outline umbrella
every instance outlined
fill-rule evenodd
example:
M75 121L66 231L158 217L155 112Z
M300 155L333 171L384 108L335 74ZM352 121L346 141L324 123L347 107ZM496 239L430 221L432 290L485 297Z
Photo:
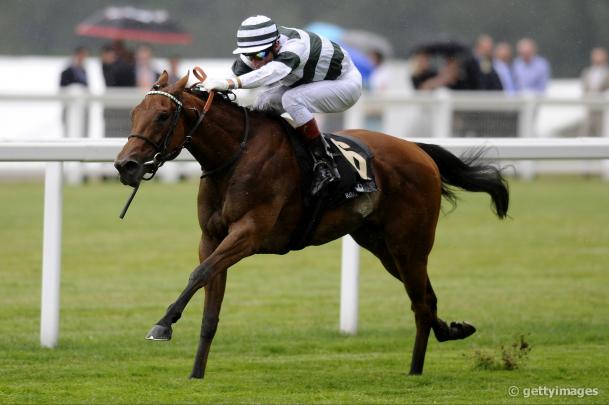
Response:
M342 36L342 43L352 47L356 48L365 53L378 52L385 57L391 57L393 54L393 47L388 39L376 33L362 30L346 30Z
M130 40L168 44L186 44L192 41L191 35L180 28L178 24L169 17L169 13L165 10L149 10L130 7L109 7L95 13L76 26L77 35L107 38L115 40Z
M437 41L422 43L417 45L411 50L410 54L425 53L430 55L451 56L460 56L462 55L469 56L471 53L470 49L464 44L458 41L452 40L448 40L446 41Z

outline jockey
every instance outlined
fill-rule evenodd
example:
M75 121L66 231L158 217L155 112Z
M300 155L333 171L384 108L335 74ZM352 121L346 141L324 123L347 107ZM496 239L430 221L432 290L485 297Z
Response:
M315 173L312 186L312 194L316 194L327 184L340 178L327 144L322 136L312 113L332 113L344 111L355 104L361 95L362 78L347 52L337 44L316 34L295 28L278 27L269 17L259 15L248 18L242 22L237 33L237 47L232 53L240 56L231 67L235 76L230 78L217 78L209 77L201 84L206 91L216 90L223 91L241 88L250 89L265 86L271 86L257 97L254 107L258 109L276 112L280 114L287 112L295 122L296 130L305 140L313 157Z

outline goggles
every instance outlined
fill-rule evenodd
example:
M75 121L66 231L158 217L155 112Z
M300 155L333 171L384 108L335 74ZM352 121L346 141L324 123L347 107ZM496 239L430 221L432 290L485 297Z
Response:
M245 57L252 61L257 60L262 60L266 58L271 52L271 49L266 49L255 53L251 53L245 54Z

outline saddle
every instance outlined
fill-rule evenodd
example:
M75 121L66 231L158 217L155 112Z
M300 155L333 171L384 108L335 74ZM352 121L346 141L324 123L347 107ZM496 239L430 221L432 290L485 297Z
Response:
M330 183L321 192L314 196L310 194L311 185L313 177L313 160L307 147L303 140L286 120L279 117L294 151L301 173L301 193L303 197L304 212L298 227L293 234L289 246L289 250L300 250L308 245L321 218L326 210L335 208L363 194L377 191L372 162L373 154L365 144L356 138L327 133L322 134L330 146L331 153L340 174L340 180Z

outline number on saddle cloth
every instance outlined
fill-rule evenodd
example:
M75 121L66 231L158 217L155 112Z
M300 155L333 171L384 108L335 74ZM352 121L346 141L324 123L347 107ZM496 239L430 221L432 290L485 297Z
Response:
M371 159L373 155L367 146L358 139L326 133L324 135L329 142L332 153L342 179L334 184L329 185L328 207L333 207L339 205L347 200L354 198L361 194L377 191Z

